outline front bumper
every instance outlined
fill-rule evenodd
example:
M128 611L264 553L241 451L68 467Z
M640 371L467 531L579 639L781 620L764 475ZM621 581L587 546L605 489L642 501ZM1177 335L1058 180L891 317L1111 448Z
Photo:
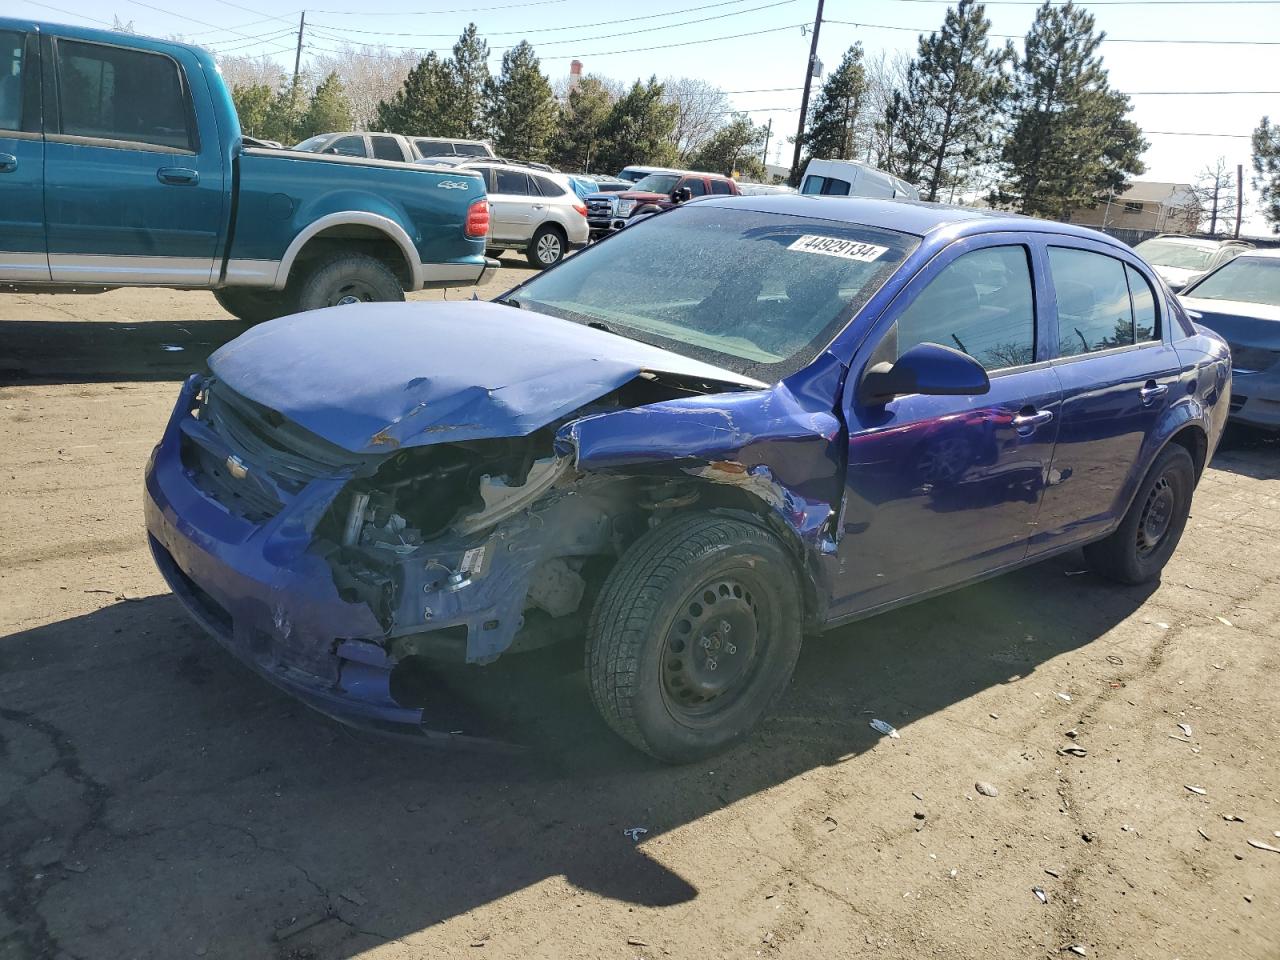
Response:
M1261 429L1280 432L1280 366L1261 372L1250 372L1234 371L1232 380L1229 419L1233 422Z
M342 600L324 559L308 551L314 528L346 482L345 477L312 482L277 516L259 525L237 516L197 488L183 463L181 451L184 421L188 421L200 378L194 376L184 384L177 407L146 469L144 507L150 546L161 574L194 619L236 658L276 686L336 720L367 726L420 723L423 710L401 706L390 696L391 661L378 641L384 630L366 605Z

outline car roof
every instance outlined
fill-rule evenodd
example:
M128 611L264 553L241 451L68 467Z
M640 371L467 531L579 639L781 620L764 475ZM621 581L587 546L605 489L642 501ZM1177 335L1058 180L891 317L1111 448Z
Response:
M737 208L761 212L846 222L898 231L921 237L956 226L969 226L968 233L1004 232L1049 232L1101 242L1125 250L1129 249L1125 244L1100 232L1071 224L1042 220L1008 212L901 199L775 194L751 196L717 196L707 199L710 205Z
M1280 259L1280 249L1275 248L1259 249L1254 249L1245 250L1234 259L1254 258L1273 259Z
M1239 243L1239 241L1233 241L1178 235L1162 235L1148 238L1140 243L1159 241L1203 248L1215 248L1233 243Z

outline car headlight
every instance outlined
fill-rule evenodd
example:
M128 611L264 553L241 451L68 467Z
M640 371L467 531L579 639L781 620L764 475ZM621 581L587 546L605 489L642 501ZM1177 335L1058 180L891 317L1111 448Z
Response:
M616 216L626 217L630 215L635 205L635 201L631 199L621 199L616 202Z

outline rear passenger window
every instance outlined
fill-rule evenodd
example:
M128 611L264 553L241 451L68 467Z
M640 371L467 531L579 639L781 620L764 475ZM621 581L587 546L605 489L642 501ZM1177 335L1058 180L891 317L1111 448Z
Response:
M1026 249L1020 245L984 248L962 255L943 269L899 316L897 323L898 355L919 343L930 342L958 349L972 356L989 371L1031 363L1035 357L1035 315L1032 282Z
M23 51L25 35L12 31L0 31L0 129L16 131L21 129L23 93L22 72Z
M1083 250L1050 246L1049 257L1058 308L1059 356L1070 357L1135 344L1134 315L1131 303L1125 263L1111 257Z
M838 178L813 175L805 178L802 188L802 193L812 195L830 195L847 196L850 192L850 182Z
M337 139L325 152L339 155L357 157L368 157L366 146L362 136L348 136Z
M513 195L529 195L531 191L526 174L520 171L515 171L498 168L495 171L495 193Z
M398 161L403 161L404 157L399 144L393 137L375 135L371 137L373 148L374 157L378 159Z
M711 194L732 195L733 191L728 181L718 180L711 180Z
M699 178L688 178L680 185L689 189L692 196L702 196L706 194L706 186L704 181Z
M475 144L457 143L453 145L454 152L459 155L470 156L490 156L489 152L482 144Z
M1125 267L1133 306L1135 341L1140 342L1158 339L1158 328L1155 296L1149 282L1137 271L1126 263Z
M189 119L189 100L177 63L166 55L96 44L58 40L58 91L62 134L110 140L144 143L183 150L197 149Z

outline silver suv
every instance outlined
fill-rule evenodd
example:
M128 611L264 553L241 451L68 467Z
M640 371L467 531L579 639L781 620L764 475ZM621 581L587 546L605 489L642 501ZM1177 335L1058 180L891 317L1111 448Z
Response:
M490 256L499 256L506 250L523 251L532 266L542 269L555 265L571 250L585 246L589 238L586 207L574 192L568 178L562 174L532 169L523 165L479 162L468 162L454 167L484 174L490 208L490 231L485 245Z
M1148 263L1173 291L1178 292L1220 265L1253 248L1253 244L1237 240L1223 240L1177 235L1159 235L1135 245L1134 251Z

